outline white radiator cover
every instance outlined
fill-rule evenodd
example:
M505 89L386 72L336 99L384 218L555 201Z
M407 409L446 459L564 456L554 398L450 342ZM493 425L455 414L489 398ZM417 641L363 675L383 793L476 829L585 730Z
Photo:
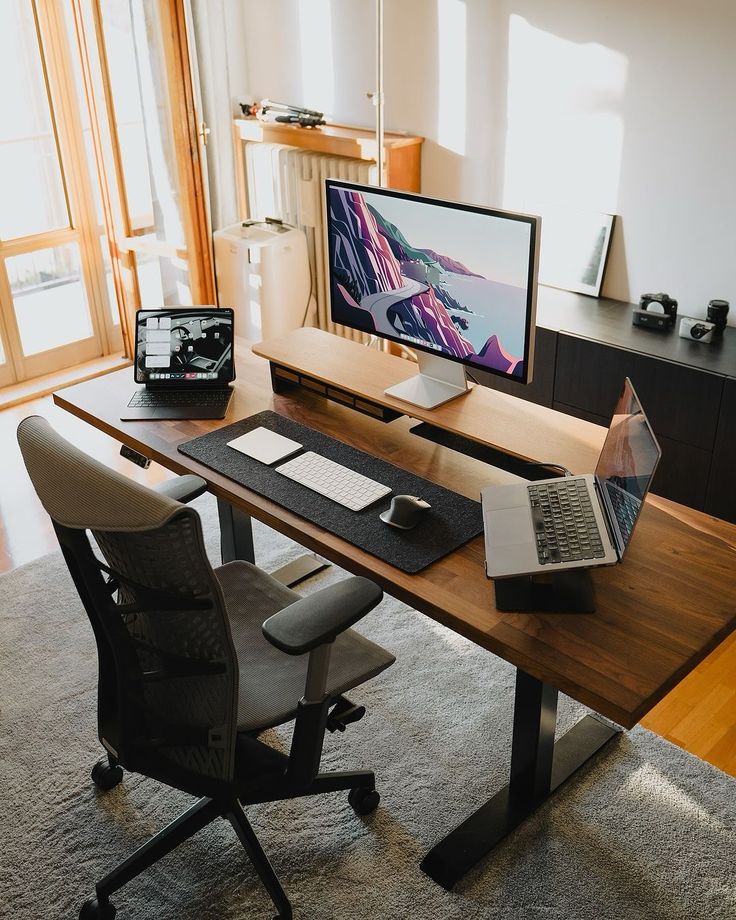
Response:
M324 178L335 178L365 184L377 184L377 170L375 164L361 160L343 157L332 157L315 152L278 144L262 143L247 143L245 149L249 219L279 218L303 230L307 238L307 242L313 291L317 305L317 326L325 330L359 342L368 342L368 336L344 326L332 323L330 315L329 279L327 261L328 254L324 224Z

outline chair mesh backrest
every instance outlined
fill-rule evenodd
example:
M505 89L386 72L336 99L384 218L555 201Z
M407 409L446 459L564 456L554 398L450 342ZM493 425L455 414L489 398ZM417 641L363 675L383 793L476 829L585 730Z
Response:
M28 471L44 506L52 518L69 567L95 631L100 659L99 730L103 742L131 769L198 792L210 791L196 779L227 783L232 780L236 726L238 667L221 590L206 556L199 517L195 511L126 479L86 456L54 432L45 420L33 417L21 423L18 436ZM99 566L85 531L90 529L106 562ZM115 679L102 672L113 667Z
M205 554L199 518L195 510L184 508L161 527L142 532L93 531L94 536L119 586L118 611L125 630L123 640L128 646L126 657L133 665L133 676L124 692L129 704L124 746L130 746L150 775L156 763L166 761L195 774L226 780L231 778L234 737L237 673L236 659L221 595ZM134 612L123 613L126 605Z

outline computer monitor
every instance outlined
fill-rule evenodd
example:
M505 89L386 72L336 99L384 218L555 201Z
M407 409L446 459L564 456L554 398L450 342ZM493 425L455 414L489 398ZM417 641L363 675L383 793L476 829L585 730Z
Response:
M418 353L419 373L386 390L387 395L430 409L467 392L465 367L491 373L523 383L530 383L533 359L540 219L536 217L330 179L326 180L326 230L328 238L331 314L333 322L407 345Z

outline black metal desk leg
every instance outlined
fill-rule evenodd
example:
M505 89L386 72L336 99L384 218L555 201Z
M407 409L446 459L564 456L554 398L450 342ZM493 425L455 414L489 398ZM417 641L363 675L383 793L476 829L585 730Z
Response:
M433 847L421 863L421 869L448 891L474 866L530 815L567 779L608 741L621 731L593 714L587 715L555 743L554 739L557 707L557 690L517 669L510 777L509 783L454 830Z
M243 560L255 564L255 556L251 520L251 516L235 507L225 500L218 497L217 501L221 543L221 556L223 564L236 560Z
M524 800L549 795L554 753L554 740L557 712L558 693L556 689L533 678L524 672L517 670L516 680L509 792L514 800Z
M251 516L218 497L218 513L220 528L222 564L235 560L244 560L255 564L255 557ZM289 587L292 587L330 565L330 563L313 554L306 553L270 573L272 577Z

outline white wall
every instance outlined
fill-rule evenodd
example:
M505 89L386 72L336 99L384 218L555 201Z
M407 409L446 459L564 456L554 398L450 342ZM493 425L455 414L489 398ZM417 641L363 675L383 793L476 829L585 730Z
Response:
M736 2L726 0L385 0L385 61L386 125L426 136L423 158L423 192L493 205L535 210L547 205L564 205L619 214L603 294L623 300L636 300L643 291L666 290L680 302L680 312L703 316L708 299L725 298L732 302L731 322L736 324L736 124ZM238 91L258 99L265 96L325 110L341 121L371 125L375 114L364 94L374 86L374 4L364 0L242 0L246 71Z

